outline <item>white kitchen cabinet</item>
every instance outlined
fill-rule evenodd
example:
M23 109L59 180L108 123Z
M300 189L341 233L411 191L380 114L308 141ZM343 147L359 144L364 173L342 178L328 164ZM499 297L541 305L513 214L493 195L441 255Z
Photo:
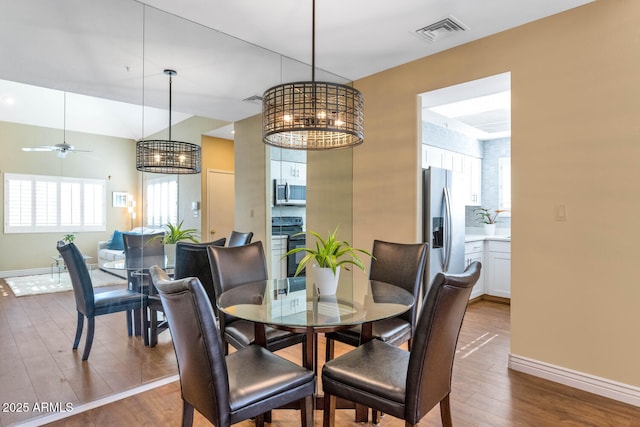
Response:
M465 156L465 168L464 173L468 181L467 205L477 206L481 206L481 195L482 173L482 159L471 156Z
M283 161L271 160L271 175L272 179L280 179L288 181L299 181L306 182L306 175L307 167L306 163L293 162L289 161Z
M481 240L477 241L465 242L465 268L469 266L472 262L479 261L482 265L481 274L472 291L470 298L471 299L481 296L485 293L484 282L485 271L486 267L484 261L484 241Z
M510 250L511 242L488 240L486 243L486 249L485 256L487 265L485 279L485 284L486 294L504 298L510 298L510 267L511 261Z
M434 167L450 170L458 173L460 183L457 187L462 195L465 205L476 206L481 205L481 199L482 159L475 157L424 144L422 146L422 164L423 168Z
M287 276L287 271L286 258L283 258L287 251L287 236L272 236L271 246L272 256L272 264L271 262L272 271L271 278L275 279L286 278Z

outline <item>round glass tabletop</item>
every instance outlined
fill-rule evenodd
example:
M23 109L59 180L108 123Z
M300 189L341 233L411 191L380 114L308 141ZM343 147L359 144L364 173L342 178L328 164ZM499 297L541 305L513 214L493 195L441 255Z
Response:
M217 302L219 309L230 315L243 319L266 324L297 328L317 328L355 325L396 316L409 310L415 302L413 295L405 289L385 282L369 281L366 292L354 292L350 285L340 284L339 296L333 295L318 296L312 288L307 290L307 283L304 277L277 279L250 283L238 286L221 294ZM343 287L349 285L349 290Z

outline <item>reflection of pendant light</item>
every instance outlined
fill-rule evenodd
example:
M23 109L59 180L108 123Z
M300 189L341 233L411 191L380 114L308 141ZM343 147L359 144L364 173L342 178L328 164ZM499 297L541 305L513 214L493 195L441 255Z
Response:
M349 147L362 144L364 136L364 99L359 91L349 86L333 83L315 81L315 0L312 1L312 81L287 83L275 86L267 90L263 96L263 142L269 145L289 149L318 150Z
M193 174L200 173L201 169L201 146L191 143L171 140L171 121L172 87L172 76L177 75L176 71L167 69L163 72L169 76L169 140L141 140L136 143L136 169L140 171L146 172L170 174Z

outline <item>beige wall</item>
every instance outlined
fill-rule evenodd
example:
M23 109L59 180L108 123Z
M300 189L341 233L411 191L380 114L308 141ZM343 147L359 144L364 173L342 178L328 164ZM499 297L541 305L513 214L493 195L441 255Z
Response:
M270 244L267 238L267 223L270 231L271 217L270 203L268 201L267 167L268 151L267 146L261 142L261 131L262 119L260 114L235 123L234 127L235 163L235 192L236 196L235 217L235 226L237 230L254 232L253 241L262 241L266 251L270 254Z
M126 208L112 208L111 199L113 190L137 194L138 184L138 175L135 169L135 144L133 140L66 131L67 142L81 149L91 150L90 153L71 153L64 159L59 159L54 152L24 152L20 148L34 146L61 143L63 136L62 130L4 122L0 122L0 138L3 153L0 157L0 172L5 173L13 173L106 179L107 201L107 229L103 232L86 232L77 234L76 243L82 252L92 257L96 257L96 241L107 240L114 229L129 229L130 219ZM54 245L67 233L27 233L5 234L0 234L0 272L35 268L48 267L51 261L49 256L58 254ZM3 200L4 188L2 184L0 191ZM4 211L0 208L0 217L4 218Z
M640 43L640 2L632 0L600 1L354 82L365 95L366 136L364 145L354 150L354 244L368 246L373 238L413 241L419 238L418 180L417 95L423 92L507 71L512 72L512 197L513 201L512 244L512 353L596 376L640 387L638 326L640 322L640 287L637 283L637 254L632 248L640 236L640 121ZM567 204L568 221L554 221L554 205Z

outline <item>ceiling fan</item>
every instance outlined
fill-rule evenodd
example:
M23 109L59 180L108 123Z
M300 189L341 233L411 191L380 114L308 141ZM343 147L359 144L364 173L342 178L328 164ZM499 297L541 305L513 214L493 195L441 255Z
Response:
M57 156L64 159L68 153L73 152L90 152L90 150L83 150L77 149L72 145L68 144L66 141L66 92L64 92L64 108L63 131L63 143L52 145L43 145L35 147L23 147L22 150L27 152L50 151L58 151Z

